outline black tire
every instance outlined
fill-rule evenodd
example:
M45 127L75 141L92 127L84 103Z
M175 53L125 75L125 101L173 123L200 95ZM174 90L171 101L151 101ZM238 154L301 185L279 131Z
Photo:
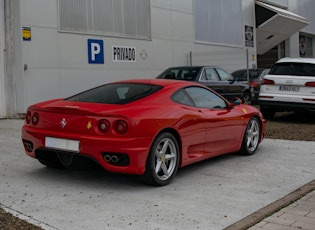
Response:
M261 132L261 126L257 117L252 117L249 121L246 128L243 138L242 144L240 152L244 155L253 155L256 151L259 145L260 138Z
M145 172L143 176L145 183L156 186L163 186L169 184L175 176L178 170L180 157L178 142L176 138L170 132L165 132L158 135L154 141L150 149L146 164L146 168Z
M247 91L245 91L242 99L243 100L243 104L249 104L250 106L251 102L251 93Z
M271 109L267 108L265 108L261 107L260 110L264 117L264 118L269 119L273 119L275 114L275 111Z

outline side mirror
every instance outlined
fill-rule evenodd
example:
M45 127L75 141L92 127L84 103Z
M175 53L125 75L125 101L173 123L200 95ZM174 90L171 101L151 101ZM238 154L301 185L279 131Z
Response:
M239 105L243 104L242 103L242 100L240 98L236 97L235 97L230 100L231 106L232 107Z

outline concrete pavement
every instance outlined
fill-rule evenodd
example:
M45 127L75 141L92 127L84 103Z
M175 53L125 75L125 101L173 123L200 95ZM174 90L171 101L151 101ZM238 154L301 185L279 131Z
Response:
M290 194L296 194L297 190L315 179L315 142L291 141L265 139L255 155L247 157L232 154L212 159L181 169L173 182L168 186L156 188L142 184L137 177L124 175L116 175L101 171L92 172L69 170L55 170L44 167L38 162L25 155L20 138L20 131L23 120L0 120L0 202L2 207L20 217L47 229L195 229L243 229L238 224L248 222L252 224L258 223L251 229L269 229L277 224L275 218L255 219L257 214L268 213L279 209L279 205L271 205L289 195L289 202L301 197L301 193L293 199ZM290 228L284 225L274 229L291 229L303 220L314 219L314 205L311 211L299 210L306 217L292 223L292 215L287 214L293 209L278 212L274 214L282 218L281 223L290 223ZM309 205L313 204L313 192L296 202L301 202L305 200ZM294 203L295 207L301 208L307 206Z

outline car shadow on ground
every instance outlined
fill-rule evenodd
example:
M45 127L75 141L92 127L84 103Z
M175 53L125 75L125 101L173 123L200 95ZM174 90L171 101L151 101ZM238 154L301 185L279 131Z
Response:
M102 169L103 168L97 168L94 170L66 169L58 169L41 166L41 164L36 162L37 166L32 169L24 172L24 176L30 177L34 180L38 181L38 183L47 184L58 186L63 185L61 186L96 188L111 188L130 189L141 190L145 188L157 188L159 187L149 186L143 181L141 176L112 173ZM176 183L176 179L181 180L196 172L204 170L214 166L219 163L228 162L236 158L246 157L237 153L231 153L224 155L211 158L192 164L179 169L178 172L173 181Z
M273 121L285 123L291 123L308 124L315 124L314 114L306 113L301 113L303 112L298 113L294 112L277 112L275 115L274 119L270 119Z

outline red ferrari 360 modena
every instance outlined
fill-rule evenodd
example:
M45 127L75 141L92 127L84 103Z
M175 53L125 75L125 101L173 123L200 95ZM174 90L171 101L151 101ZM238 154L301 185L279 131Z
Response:
M200 84L184 81L156 79L137 79L120 81L103 85L83 92L65 99L50 100L32 105L26 110L25 123L22 128L22 140L26 153L48 167L76 167L97 164L111 172L141 175L148 184L160 186L170 183L176 174L179 168L211 157L234 152L240 152L247 155L254 154L263 138L265 130L265 120L260 112L254 107L242 104L239 98L229 102L212 90Z

